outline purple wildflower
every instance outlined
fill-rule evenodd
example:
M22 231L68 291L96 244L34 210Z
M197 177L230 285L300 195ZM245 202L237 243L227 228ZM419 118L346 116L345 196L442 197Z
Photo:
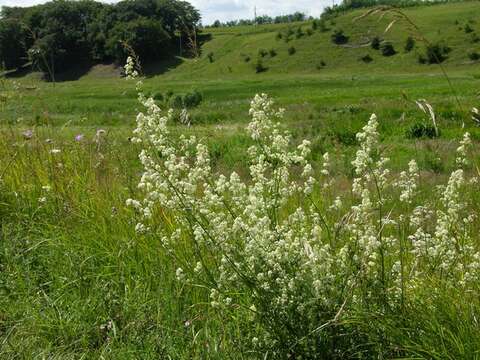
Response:
M33 136L33 130L29 130L31 129L27 130L23 132L22 133L22 134L24 138L24 139L28 140L32 138Z

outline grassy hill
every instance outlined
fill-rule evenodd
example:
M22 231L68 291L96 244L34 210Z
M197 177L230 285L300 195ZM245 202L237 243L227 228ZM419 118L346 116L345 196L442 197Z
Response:
M378 14L354 20L368 11L364 9L350 12L326 22L328 31L314 30L309 36L308 32L312 27L312 22L211 29L203 30L212 37L202 48L202 55L200 59L184 59L180 65L166 73L168 78L192 78L249 77L255 74L254 65L259 56L259 52L262 48L268 52L273 49L277 55L273 57L269 54L262 58L266 71L256 76L266 76L275 74L341 74L406 73L432 71L432 66L419 64L418 59L419 55L425 53L425 45L418 37L423 36L432 43L442 41L452 49L444 63L448 68L459 68L478 72L479 63L471 60L468 55L474 52L480 53L480 15L478 11L478 2L459 3L410 8L402 10L411 21L418 26L418 32L405 20L399 19L386 34L385 29L394 19L393 14L387 14L383 17ZM381 51L372 49L369 43L374 37L378 37L392 44L397 52L395 56L383 57ZM331 36L335 30L342 30L349 39L348 44L338 45L332 43ZM406 52L404 48L408 35L418 39L412 51ZM289 28L293 33L290 41L284 41ZM373 61L366 63L360 59L368 54ZM296 33L301 27L303 35L297 39ZM288 49L295 47L295 54L290 55ZM277 34L282 34L282 39L277 38ZM213 63L208 57L213 54Z
M403 9L404 14L419 27L417 32L404 20L398 20L386 34L386 29L394 18L390 13L382 17L378 14L355 20L368 10L352 11L326 22L327 31L315 30L309 35L313 22L210 29L204 29L200 58L179 58L147 66L145 85L150 94L183 93L197 88L203 95L204 100L198 109L193 110L193 118L198 124L244 121L250 97L259 92L267 92L292 109L291 116L300 120L315 120L328 114L337 117L338 109L348 106L399 116L405 109L402 92L413 99L426 97L443 112L450 113L456 92L462 99L464 116L468 117L468 109L477 103L476 96L480 74L480 62L471 60L469 54L480 52L480 42L473 41L480 35L480 15L477 1ZM25 124L72 124L81 126L116 125L130 124L135 108L136 96L132 84L121 78L119 69L109 65L98 65L88 70L82 69L81 75L69 77L79 80L59 82L55 85L41 81L38 74L33 73L15 78L21 85L22 93L2 109L2 117L10 122L22 119ZM450 87L439 66L420 64L417 58L426 51L419 34L432 43L442 42L451 49L442 65L448 74L455 90ZM392 44L397 53L387 57L369 45L375 36ZM331 38L333 31L342 29L349 38L348 44L340 45L332 43ZM267 52L262 61L265 71L257 73L254 66L262 49ZM409 53L403 50L408 36L417 38L415 46ZM285 42L285 35L290 28L293 33L290 41ZM303 34L297 40L296 33L300 27ZM296 53L288 54L292 46ZM362 61L368 55L372 61ZM471 31L465 32L467 24ZM269 54L272 49L276 56Z

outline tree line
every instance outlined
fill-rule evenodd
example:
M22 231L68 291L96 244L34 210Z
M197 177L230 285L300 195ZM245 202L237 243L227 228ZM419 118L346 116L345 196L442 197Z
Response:
M206 28L211 27L216 27L214 28L222 27L245 26L259 24L257 25L270 24L300 22L304 21L308 19L307 15L301 12L294 12L296 13L273 17L266 15L257 16L255 19L245 19L235 20L224 22L217 20L211 25L205 26Z
M184 43L187 48L195 42L200 18L199 12L189 2L174 0L124 0L112 5L90 0L71 1L55 0L44 4L28 7L3 7L0 16L0 62L5 69L15 69L29 64L49 74L64 70L78 63L123 62L132 49L144 62L170 56L176 51L179 41Z

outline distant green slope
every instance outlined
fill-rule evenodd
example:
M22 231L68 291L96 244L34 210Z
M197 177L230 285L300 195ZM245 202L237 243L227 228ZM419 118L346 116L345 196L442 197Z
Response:
M402 20L396 22L385 35L385 30L394 18L390 14L383 17L377 14L354 21L368 10L363 9L345 14L327 23L329 30L325 32L316 29L310 37L306 31L313 26L311 22L288 24L211 29L206 29L203 34L210 34L211 39L202 45L202 56L198 59L181 59L181 64L171 68L163 75L171 79L214 78L239 78L256 76L261 77L282 74L347 74L356 75L378 73L408 73L438 71L437 65L423 65L418 62L418 55L424 52L425 45L417 40L415 48L410 52L405 52L404 47L408 35L416 36L415 32L407 22ZM480 70L480 62L471 60L468 55L474 52L480 53L480 2L466 2L404 9L403 11L419 28L422 34L431 42L442 41L452 49L444 63L445 67L476 71ZM381 52L370 47L369 42L375 35L393 44L398 54L388 57L382 56ZM273 58L268 54L263 59L263 64L268 70L257 75L254 66L260 49L273 50L278 54ZM286 31L289 26L296 32L300 26L305 34L300 38L293 37L288 43L281 39L277 39L277 33ZM331 34L336 29L342 29L349 38L348 44L341 46L332 43ZM360 59L368 54L373 60L367 64ZM288 50L292 46L297 51L290 56ZM473 31L468 33L464 30L467 23ZM213 53L213 62L207 57ZM249 56L250 62L244 61Z

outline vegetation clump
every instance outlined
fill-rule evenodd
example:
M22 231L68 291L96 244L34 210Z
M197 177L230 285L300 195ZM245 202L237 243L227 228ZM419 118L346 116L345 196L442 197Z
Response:
M368 54L367 54L363 56L359 59L365 63L369 63L373 61L373 58Z
M415 46L415 40L412 36L408 36L406 41L405 44L404 48L405 52L409 52L413 50Z
M470 60L475 61L480 60L480 53L476 51L473 51L468 54Z
M392 43L386 42L381 45L381 52L383 56L388 57L392 56L396 54L396 51Z
M261 49L258 51L258 55L262 58L266 57L269 53L266 49Z
M255 64L255 69L256 73L261 73L267 71L268 69L264 64L262 59L260 58L258 58Z
M406 130L406 137L410 139L416 139L427 138L432 139L438 137L437 132L434 126L430 124L426 124L423 122L417 122L414 124Z
M381 45L381 39L378 37L374 37L371 42L371 48L377 50L379 50Z
M334 32L331 36L331 41L335 44L340 45L348 43L349 39L349 37L344 34L343 30L339 29L338 29L334 31Z
M419 62L423 64L438 64L444 62L448 58L448 54L451 50L449 47L442 43L434 43L426 46L426 50L424 55L419 55Z

